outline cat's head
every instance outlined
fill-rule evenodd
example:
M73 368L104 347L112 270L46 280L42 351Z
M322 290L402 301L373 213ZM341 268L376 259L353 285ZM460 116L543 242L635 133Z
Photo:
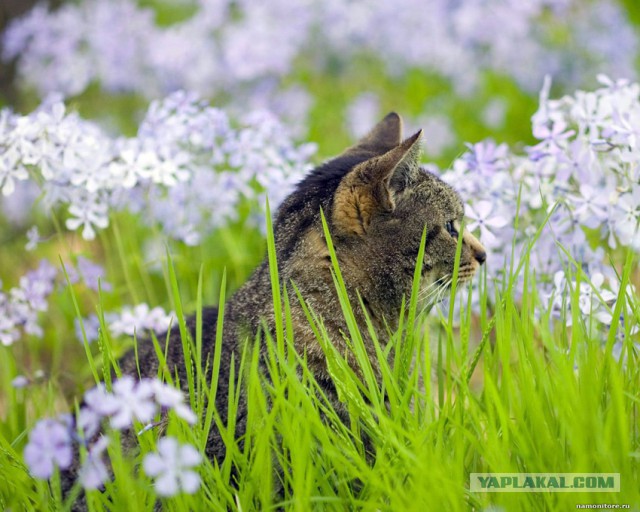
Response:
M458 238L463 237L458 278L462 281L470 280L487 257L484 248L473 235L461 227L464 215L464 204L453 188L419 165L421 131L403 141L401 118L392 112L375 126L368 135L334 159L316 169L301 182L297 189L281 206L276 224L276 240L279 250L279 262L293 257L295 268L312 273L328 266L326 250L322 249L322 230L319 220L319 209L323 208L345 279L371 295L368 300L397 303L410 289L423 231L426 227L426 239L422 286L425 295L437 289L442 290L449 286L453 275Z

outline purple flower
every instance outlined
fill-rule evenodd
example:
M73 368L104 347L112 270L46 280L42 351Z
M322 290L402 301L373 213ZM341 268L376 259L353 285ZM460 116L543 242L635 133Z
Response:
M638 199L640 196L640 185L633 188L633 193L628 193L621 196L618 201L615 208L615 228L619 238L625 245L629 245L634 241L640 237L640 202Z
M123 209L147 213L143 218L147 223L159 223L168 235L194 245L215 228L236 219L240 201L249 200L257 211L264 202L264 194L269 194L274 210L308 168L313 145L295 146L288 131L272 114L261 112L247 113L233 129L228 114L209 106L192 93L176 92L163 100L152 103L136 138L111 138L95 123L83 120L76 114L66 112L63 104L53 101L45 102L38 110L24 117L4 111L0 120L0 139L8 141L0 144L0 159L12 159L8 166L12 171L22 165L29 167L31 175L42 184L43 205L48 208L66 205L69 216L64 223L69 230L80 230L84 239L93 240L97 230L107 228L112 210ZM213 195L221 199L212 210L210 200ZM87 269L91 275L97 269Z
M575 208L574 212L580 222L588 227L594 228L602 224L606 219L609 202L609 198L604 194L602 189L598 189L586 184L579 185L579 195L571 196L571 201Z
M547 80L540 95L540 106L533 119L534 132L543 141L524 155L506 153L503 168L494 174L493 161L483 147L469 146L473 150L454 162L452 171L444 173L443 178L457 188L465 198L470 229L479 229L483 243L495 254L491 261L510 260L513 242L519 255L551 212L548 221L531 252L531 265L538 279L540 296L548 298L556 319L566 305L566 294L576 283L549 285L552 276L571 264L562 249L568 251L571 256L592 279L591 284L583 280L578 291L580 312L595 329L604 330L611 320L612 305L615 301L616 272L606 262L617 255L605 253L606 247L615 248L620 245L640 252L640 226L639 189L640 135L634 128L640 125L640 85L623 81L589 93L580 93L557 100L549 99L550 81ZM519 192L521 205L527 205L518 212L518 232L511 229L507 220L515 214ZM604 243L594 247L588 235L589 228L599 230ZM523 292L520 281L514 288L519 293ZM501 277L501 270L497 268L495 277ZM492 276L489 272L489 286L493 286Z
M84 399L85 404L94 412L100 416L110 416L116 413L120 406L118 401L113 394L107 391L104 384L100 383L95 387L85 392Z
M151 421L158 411L159 407L164 410L171 409L180 417L193 424L196 420L195 415L184 402L184 396L180 391L171 387L157 379L143 379L137 380L130 376L126 375L113 382L113 392L108 392L102 383L85 393L84 401L87 407L82 409L77 422L85 433L85 437L91 437L97 432L97 428L102 418L109 418L112 428L123 429L132 425L133 421L147 423Z
M238 107L245 107L262 82L278 81L290 72L295 59L303 59L320 74L331 61L347 67L356 55L371 55L383 65L389 75L398 76L409 68L426 69L450 80L458 92L468 92L477 84L482 72L488 69L510 77L529 92L539 85L539 76L554 74L562 82L582 83L597 70L604 69L617 76L632 76L639 38L618 2L566 0L518 2L456 2L445 0L431 0L426 4L418 4L413 0L400 0L392 5L382 2L356 6L344 0L311 1L303 4L274 0L267 7L259 2L194 2L193 16L167 26L156 26L153 11L140 7L132 0L89 0L76 4L67 4L50 12L41 4L9 25L3 37L3 59L16 58L19 77L43 95L56 90L68 96L80 93L92 82L111 92L134 92L149 99L177 89L189 89L208 96L222 92L232 93ZM559 45L551 35L559 23L577 45Z
M486 141L474 144L467 144L469 152L463 157L471 171L485 177L490 177L498 172L503 170L508 167L507 157L508 149L505 143L497 145L491 140Z
M7 309L9 308L2 308L2 296L0 296L0 342L5 346L9 346L13 344L19 337L19 333L16 327L16 323L8 316Z
M52 293L54 285L54 281L57 275L57 269L45 260L41 260L40 265L36 270L29 272L20 279L20 289L14 289L14 297L26 303L35 311L46 311L48 306L46 298Z
M495 247L499 240L497 235L499 234L501 229L508 225L509 221L507 217L496 211L493 204L488 201L479 201L473 205L467 204L465 212L467 217L473 221L466 226L471 231L478 229L480 230L480 237L483 243L490 248Z
M80 430L82 438L81 440L85 443L96 435L99 431L105 409L97 410L91 408L83 405L80 409L76 417L76 427ZM88 395L94 402L96 398L95 395L85 394L85 401ZM116 409L109 406L108 411L115 410Z
M10 196L15 191L15 182L28 179L28 173L25 167L20 162L20 155L15 149L11 148L0 155L0 183L1 191L4 196Z
M202 455L191 444L179 444L178 440L172 437L164 437L158 443L158 452L146 454L143 461L143 467L146 474L155 478L155 484L156 492L161 496L170 497L182 492L193 494L199 489L201 481L199 474L191 469L202 462Z
M109 417L111 426L116 429L123 429L131 426L134 420L146 423L150 421L157 412L157 406L153 399L154 390L150 381L145 379L137 381L132 377L126 375L113 382L113 392L108 394L102 385L95 388L85 394L85 401L89 407L101 415Z
M20 329L29 334L41 336L42 330L38 323L38 313L47 310L48 306L47 298L53 291L57 272L55 268L43 259L38 269L29 272L20 278L20 286L12 288L7 295L0 290L0 341L5 345L10 345L20 338Z
M609 324L612 316L609 314L602 316L603 310L602 312L603 304L610 304L615 303L616 295L610 291L603 288L605 277L600 273L595 273L591 278L591 283L580 282L580 293L578 306L585 317L595 316L600 321L606 319ZM594 292L598 291L600 297Z
M98 283L100 280L100 285L103 291L107 291L111 290L111 286L104 278L105 273L103 267L84 257L80 256L77 259L77 267L80 274L87 287L95 291L98 291Z
M554 156L559 154L563 151L567 144L568 139L576 133L572 130L567 130L567 125L563 118L551 118L537 119L534 115L533 130L533 136L542 141L540 143L527 149L532 159L537 160L550 156Z
M78 477L81 484L85 489L100 489L104 487L104 483L108 480L109 476L108 470L102 458L102 454L106 450L109 441L107 437L102 436L89 450L87 457L79 471Z
M25 461L33 475L38 478L47 479L52 476L55 468L67 469L71 464L73 455L71 433L68 423L59 420L45 419L39 421L30 433L29 442L25 447L24 456Z
M74 328L77 339L82 343L84 343L86 334L86 342L91 343L99 338L100 320L96 314L93 314L88 317L83 319L82 325L77 317L74 320ZM110 314L105 314L105 321L109 322ZM82 327L84 327L84 335Z
M28 242L25 247L26 251L31 251L35 249L40 241L40 237L37 226L32 226L27 232L27 236Z
M12 387L16 388L14 389L19 389L27 387L30 383L30 379L23 375L17 375L11 382Z
M152 381L152 385L154 389L155 399L158 404L164 409L172 409L177 415L185 420L190 424L194 424L197 420L196 416L189 406L184 403L184 395L181 391L166 384L157 379Z
M575 132L571 130L567 130L567 123L562 119L548 119L540 123L534 123L533 128L533 135L538 139L554 145L559 146L560 142L572 136Z
M150 330L156 332L163 332L167 330L171 324L172 314L166 314L162 308L156 307L151 310L147 304L143 303L133 307L125 307L119 317L115 318L111 321L109 326L112 333L117 336L125 334L132 336L139 330Z

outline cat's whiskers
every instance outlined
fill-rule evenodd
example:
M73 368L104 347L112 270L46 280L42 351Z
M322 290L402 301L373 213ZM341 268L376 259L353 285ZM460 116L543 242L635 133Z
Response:
M419 312L420 315L426 311L428 311L436 304L440 302L448 291L453 279L449 278L447 281L437 280L426 288L425 289L426 293L419 299L422 306Z
M438 284L438 285L430 290L419 298L419 303L424 305L425 308L436 303L437 301L437 297L441 294L442 290L442 284Z
M441 279L438 279L423 288L421 288L418 294L418 300L421 300L432 293L433 289L438 286L442 283Z

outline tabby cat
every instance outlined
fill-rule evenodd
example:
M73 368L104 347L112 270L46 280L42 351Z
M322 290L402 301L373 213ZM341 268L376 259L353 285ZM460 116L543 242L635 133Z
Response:
M459 232L465 209L458 194L448 185L419 166L421 131L403 141L401 117L391 112L361 140L338 156L310 172L280 206L274 224L275 243L280 276L283 283L294 283L310 308L322 318L328 335L341 353L347 352L344 335L347 331L331 272L332 265L321 221L321 209L325 214L340 267L354 311L375 371L375 350L367 336L365 314L369 317L383 343L388 329L396 328L404 297L409 297L423 230L427 227L422 283L424 290L436 286L446 287L451 281L458 239L463 237L458 279L468 281L487 257L479 240L467 231ZM225 306L223 343L216 407L225 425L231 364L240 360L244 340L253 338L263 324L272 330L275 324L269 268L266 258L246 283L236 292ZM306 354L308 366L338 411L342 408L327 368L324 355L298 301L290 300L295 346L300 354ZM152 342L141 342L138 347L139 366L132 352L119 362L123 373L151 377L158 374L158 361ZM188 381L179 330L175 329L170 335L167 357L168 371L173 375L177 372L184 388ZM212 358L216 336L217 308L204 308L202 333L203 361ZM213 425L206 449L206 456L220 460L225 455L225 447L217 429ZM241 398L236 425L236 435L241 436L246 428L246 404ZM195 321L194 317L187 322L188 329L195 335Z
M361 332L366 335L365 312L358 308L357 289L368 315L377 329L380 340L384 340L388 327L395 329L403 299L411 294L411 286L423 231L427 229L423 274L423 288L451 282L458 237L462 235L462 251L458 276L461 281L469 280L486 258L485 249L470 232L459 232L465 209L459 196L451 187L419 166L421 131L402 141L402 119L393 112L375 126L368 135L340 155L310 172L280 207L274 225L274 231L279 272L283 283L294 283L310 308L323 318L324 325L332 341L344 355L346 348L343 333L347 332L331 273L331 260L323 232L320 210L325 212L339 264ZM225 306L224 332L218 394L216 400L217 408L226 424L227 394L232 356L239 362L243 339L252 338L264 320L270 328L275 324L269 267L266 258L244 286L240 288ZM316 379L340 407L322 351L298 301L291 300L294 340L299 353L306 354L308 364ZM171 335L167 360L172 376L176 368L184 386L187 382L180 332L176 329ZM217 308L205 308L203 312L203 361L212 356L216 335ZM145 343L137 347L142 376L157 376L158 364L152 343ZM207 456L217 458L224 456L224 446L214 426L207 447ZM136 375L138 371L134 355L130 354L121 361L122 372ZM241 402L236 432L241 435L247 427ZM376 356L372 345L368 349L375 370ZM194 335L195 318L187 323Z

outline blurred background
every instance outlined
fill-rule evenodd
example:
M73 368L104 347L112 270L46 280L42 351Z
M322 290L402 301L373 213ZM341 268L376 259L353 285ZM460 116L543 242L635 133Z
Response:
M615 78L637 78L640 4L632 0L399 0L395 2L336 0L271 1L247 0L112 0L54 1L4 0L0 9L1 44L0 103L26 113L50 95L60 95L85 117L96 119L115 132L133 135L149 102L180 89L191 91L232 112L265 107L278 115L300 139L320 142L319 157L329 156L343 148L345 138L355 139L386 111L397 110L408 119L408 128L424 127L427 157L445 168L462 149L460 141L475 142L488 136L505 143L531 142L530 119L545 75L553 77L553 96L595 86L598 72Z
M3 366L6 389L16 374L55 373L69 396L89 375L81 339L98 337L97 309L107 314L115 336L130 335L136 327L163 329L172 306L166 286L166 249L172 252L187 312L195 309L199 271L204 270L203 303L215 304L224 268L230 292L238 287L262 258L264 247L264 196L269 195L273 209L312 165L345 149L391 109L404 116L406 133L424 128L425 159L448 177L472 208L466 213L491 253L491 272L501 276L517 236L517 255L547 216L540 192L550 204L570 198L531 258L550 304L567 291L556 243L562 242L590 275L615 283L616 273L608 253L630 245L640 252L636 205L639 191L634 162L640 153L617 140L621 116L631 109L640 118L637 87L620 79L637 80L640 54L640 3L635 0L299 0L111 0L53 1L3 0L0 6L0 108L0 245L0 342L13 350ZM607 303L618 289L609 283L597 303L605 329L611 320ZM527 182L521 201L527 212L515 236L512 227L521 183ZM598 206L591 195L605 188L617 199ZM602 152L593 142L595 133L621 152ZM587 317L595 311L590 287L584 291ZM75 309L67 284L78 294L80 307ZM548 100L575 94L567 105ZM620 173L621 154L631 155ZM579 93L604 87L596 94Z

